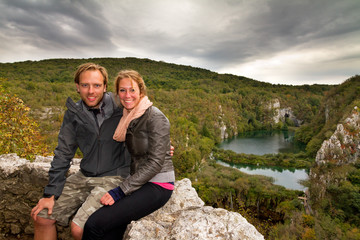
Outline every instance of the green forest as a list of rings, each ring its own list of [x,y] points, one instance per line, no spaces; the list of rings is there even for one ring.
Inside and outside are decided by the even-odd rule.
[[[220,74],[203,69],[138,58],[97,58],[93,59],[55,59],[9,63],[0,63],[0,154],[15,153],[32,161],[36,155],[51,155],[57,144],[57,136],[65,110],[65,100],[70,96],[75,101],[79,99],[72,76],[79,65],[86,62],[94,62],[107,68],[109,75],[109,91],[113,90],[113,81],[118,71],[124,69],[134,69],[143,76],[148,89],[149,98],[169,118],[171,125],[171,141],[175,148],[173,159],[177,179],[188,178],[192,180],[193,186],[207,205],[223,208],[240,213],[262,233],[266,239],[360,239],[360,162],[339,169],[335,164],[326,166],[326,171],[333,171],[335,178],[340,179],[327,190],[324,198],[309,202],[312,208],[312,213],[307,213],[300,197],[304,197],[304,192],[291,190],[272,184],[273,179],[263,176],[250,175],[217,164],[216,159],[231,163],[243,163],[260,165],[303,168],[313,171],[325,171],[315,166],[315,156],[323,141],[331,136],[339,123],[348,115],[355,106],[360,106],[360,76],[354,76],[339,85],[309,85],[297,86],[268,84],[241,76],[226,74]],[[246,131],[289,129],[295,131],[295,138],[306,145],[306,151],[296,154],[270,154],[262,156],[237,154],[229,150],[222,150],[215,146],[222,141],[221,129],[226,125],[226,135],[230,138]],[[283,108],[291,108],[297,119],[301,120],[300,126],[289,118],[279,122],[274,121],[275,109],[270,106],[277,100]],[[312,186],[314,180],[310,179],[302,183],[309,188],[310,196],[318,190]],[[79,150],[76,157],[82,157]]]

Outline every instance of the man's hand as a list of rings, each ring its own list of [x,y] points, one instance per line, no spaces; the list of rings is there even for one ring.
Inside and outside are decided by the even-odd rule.
[[[45,208],[49,209],[48,210],[48,215],[51,215],[53,210],[54,205],[55,203],[54,196],[49,197],[51,198],[41,198],[36,206],[32,209],[31,213],[31,217],[36,221],[38,213]]]
[[[115,202],[111,195],[109,193],[105,193],[101,199],[100,198],[100,203],[104,205],[113,205]]]

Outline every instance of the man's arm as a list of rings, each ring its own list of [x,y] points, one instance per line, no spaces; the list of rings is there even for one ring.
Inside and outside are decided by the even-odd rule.
[[[69,112],[66,110],[65,114],[58,138],[58,145],[54,151],[55,155],[51,163],[51,167],[49,171],[49,180],[48,184],[45,188],[44,193],[44,198],[41,198],[36,206],[32,209],[31,214],[32,218],[36,221],[37,214],[46,207],[48,210],[48,215],[52,214],[53,207],[56,199],[60,196],[64,186],[66,179],[66,174],[70,166],[70,163],[75,153],[77,146],[75,139],[76,132],[70,119]]]
[[[78,145],[76,141],[76,131],[71,118],[69,111],[66,111],[60,131],[58,137],[58,145],[54,152],[54,156],[49,172],[49,181],[44,191],[44,197],[49,197],[54,195],[56,200],[61,194],[66,180],[66,174],[70,167],[71,161],[75,154]]]

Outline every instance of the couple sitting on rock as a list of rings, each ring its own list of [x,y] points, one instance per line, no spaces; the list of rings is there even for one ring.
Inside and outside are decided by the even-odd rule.
[[[134,220],[138,220],[160,208],[168,201],[174,188],[175,176],[171,158],[173,150],[170,144],[170,123],[163,113],[157,108],[153,106],[146,93],[146,87],[142,77],[138,72],[131,70],[124,70],[119,72],[115,80],[115,94],[107,92],[108,75],[105,68],[93,63],[86,63],[79,66],[74,77],[76,88],[81,100],[75,103],[69,98],[66,104],[67,108],[58,137],[58,143],[49,173],[49,182],[44,191],[44,195],[32,210],[31,215],[34,220],[34,239],[45,239],[49,240],[57,238],[55,222],[61,225],[68,225],[70,217],[74,216],[71,223],[71,233],[75,239],[121,239],[126,229],[127,224]],[[80,171],[66,178],[66,173],[78,147],[84,153],[80,165]]]

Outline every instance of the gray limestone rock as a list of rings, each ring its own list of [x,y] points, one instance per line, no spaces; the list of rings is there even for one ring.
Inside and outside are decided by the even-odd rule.
[[[183,179],[175,182],[175,189],[168,203],[163,207],[150,215],[128,225],[124,238],[128,240],[155,240],[163,239],[176,240],[201,239],[205,240],[220,239],[264,239],[264,237],[244,218],[238,213],[232,212],[219,208],[204,206],[204,202],[199,198],[189,179]],[[20,158],[15,154],[0,155],[0,239],[33,239],[33,224],[30,217],[30,212],[42,195],[43,189],[47,182],[47,174],[52,157],[38,157],[33,163]],[[62,227],[58,226],[58,238],[63,240],[72,239],[69,227]],[[80,161],[75,159],[69,173],[69,175],[79,170],[78,162]]]

